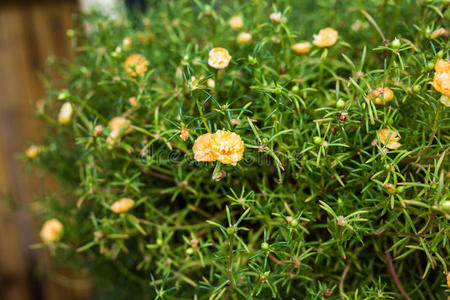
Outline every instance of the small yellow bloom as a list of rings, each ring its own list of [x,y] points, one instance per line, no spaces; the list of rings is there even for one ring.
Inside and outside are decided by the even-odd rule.
[[[31,145],[25,152],[26,157],[30,158],[31,159],[36,157],[39,153],[40,149],[35,145]]]
[[[112,204],[111,209],[116,214],[128,212],[134,205],[136,203],[131,199],[127,198],[123,198],[117,201]]]
[[[244,32],[240,33],[237,37],[237,42],[240,43],[247,43],[251,42],[252,38],[252,35],[251,34],[246,32]]]
[[[309,52],[310,50],[311,44],[308,42],[300,42],[295,44],[291,47],[293,51],[299,54],[304,54]]]
[[[142,74],[146,72],[148,68],[149,63],[145,57],[139,54],[131,54],[126,60],[124,64],[125,66],[125,70],[129,75],[133,77],[137,77],[139,75],[137,74]]]
[[[279,24],[281,21],[281,16],[282,16],[281,12],[275,12],[270,15],[270,17],[271,21],[277,24]]]
[[[66,124],[70,122],[72,118],[73,110],[71,103],[67,102],[63,104],[59,112],[58,117],[58,122],[62,124]]]
[[[382,129],[377,132],[377,134],[379,137],[381,144],[386,146],[388,149],[392,149],[394,150],[400,148],[401,144],[398,142],[401,138],[399,134],[396,132],[392,130],[386,129]]]
[[[127,37],[123,39],[122,44],[124,49],[126,50],[130,49],[132,45],[132,41],[130,37]]]
[[[331,28],[325,28],[320,30],[318,34],[313,35],[314,39],[313,44],[317,46],[318,47],[329,47],[335,44],[337,40],[338,36],[338,32],[335,30]]]
[[[190,134],[189,133],[188,129],[184,127],[180,129],[180,138],[184,141],[186,141],[189,137]]]
[[[218,160],[224,164],[229,164],[236,165],[236,163],[242,159],[244,150],[245,148],[244,143],[239,135],[233,132],[219,130],[211,136],[211,149],[216,160]]]
[[[243,19],[243,17],[238,15],[230,18],[229,22],[228,22],[231,28],[238,30],[242,28],[244,24]]]
[[[193,147],[194,156],[195,160],[200,161],[204,161],[209,162],[214,161],[216,160],[211,150],[211,138],[212,134],[208,133],[200,136],[195,140]]]
[[[131,130],[130,126],[131,122],[127,119],[124,117],[114,117],[109,123],[109,125],[110,133],[107,139],[107,142],[112,145],[118,137],[119,138],[121,134],[122,135],[128,134]]]
[[[449,288],[450,286],[450,272],[448,273],[447,274],[447,284]]]
[[[212,67],[218,69],[223,69],[227,67],[231,59],[231,57],[228,52],[227,49],[220,47],[216,47],[218,48],[213,48],[209,53],[209,57],[208,64]]]
[[[45,222],[42,227],[40,232],[40,236],[43,242],[47,244],[52,243],[59,240],[62,235],[63,231],[63,226],[61,222],[56,219],[50,219]]]
[[[446,96],[450,96],[450,62],[440,59],[438,59],[435,64],[435,72],[434,79],[432,84],[435,89],[443,95]]]
[[[386,87],[385,88],[379,87],[379,88],[372,90],[369,94],[369,98],[376,104],[384,104],[388,103],[393,100],[394,95],[393,91],[390,88]]]

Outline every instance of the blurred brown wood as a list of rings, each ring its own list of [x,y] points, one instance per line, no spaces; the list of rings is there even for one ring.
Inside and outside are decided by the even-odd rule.
[[[5,300],[40,299],[61,300],[87,299],[88,289],[81,284],[75,289],[70,287],[70,280],[49,266],[45,251],[30,250],[29,245],[38,241],[37,236],[38,228],[35,228],[30,215],[25,209],[32,201],[40,186],[24,173],[23,164],[15,158],[17,154],[23,152],[31,142],[39,144],[42,128],[37,120],[30,118],[34,110],[34,103],[45,95],[39,76],[43,71],[49,55],[71,59],[71,42],[65,33],[73,25],[72,16],[77,7],[76,1],[1,1],[0,6],[0,229],[0,299]],[[69,284],[61,285],[63,281]]]

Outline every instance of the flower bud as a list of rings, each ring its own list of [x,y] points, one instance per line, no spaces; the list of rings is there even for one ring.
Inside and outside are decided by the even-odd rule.
[[[27,158],[31,159],[36,158],[40,151],[40,149],[39,147],[35,145],[31,145],[30,148],[29,146],[25,152],[25,154]]]
[[[252,38],[252,35],[250,33],[246,32],[244,32],[240,33],[237,37],[237,42],[240,43],[247,43],[251,42]]]
[[[231,17],[228,23],[232,28],[238,30],[242,28],[244,24],[243,17],[238,15],[236,16]]]
[[[96,137],[100,136],[103,130],[103,126],[101,125],[96,125],[94,129],[94,136]]]
[[[58,117],[58,122],[62,124],[66,124],[70,122],[72,118],[73,110],[73,108],[70,102],[65,102],[62,106],[59,112]]]
[[[281,12],[275,12],[270,15],[270,17],[271,21],[276,24],[279,24],[281,21]]]
[[[321,145],[323,143],[323,139],[319,136],[315,136],[314,138],[313,136],[313,140],[314,144],[319,145]]]
[[[401,46],[401,44],[400,39],[399,41],[396,37],[390,44],[390,46],[394,49],[398,50]]]
[[[180,129],[180,138],[184,141],[186,141],[189,137],[189,132],[187,128],[184,127]]]
[[[117,201],[112,204],[111,209],[116,214],[128,212],[134,205],[136,203],[131,199],[127,198],[123,198]]]
[[[336,106],[339,110],[340,109],[344,108],[346,103],[345,102],[344,100],[340,99],[336,102]]]
[[[347,225],[347,221],[345,217],[341,216],[338,216],[337,218],[337,222],[338,226],[344,227],[343,226]]]
[[[43,242],[47,244],[49,244],[58,241],[62,235],[63,231],[63,226],[62,224],[59,220],[55,219],[51,219],[49,220],[48,220],[44,223],[40,232],[40,236]]]
[[[261,245],[261,249],[266,251],[267,250],[269,249],[269,244],[267,242],[263,242]]]

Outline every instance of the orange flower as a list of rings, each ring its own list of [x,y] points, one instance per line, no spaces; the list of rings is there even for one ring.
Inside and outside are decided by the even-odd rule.
[[[30,158],[31,159],[36,157],[39,153],[40,149],[35,145],[31,145],[25,152],[26,157]]]
[[[204,161],[209,162],[214,161],[216,160],[211,150],[211,138],[212,134],[208,133],[200,136],[195,140],[193,148],[194,156],[195,160],[200,161]]]
[[[232,27],[234,29],[238,30],[242,28],[244,24],[243,23],[243,17],[241,16],[232,16],[234,17],[230,18],[229,23],[230,27]]]
[[[370,99],[376,104],[385,104],[393,100],[394,95],[393,91],[389,88],[387,87],[383,88],[379,87],[379,88],[372,90],[369,94]],[[379,96],[383,95],[382,96],[382,97]]]
[[[44,223],[40,232],[40,236],[43,242],[47,244],[52,243],[59,240],[63,232],[63,226],[61,222],[56,219],[51,219],[49,220],[48,220]]]
[[[240,43],[248,43],[252,40],[252,36],[251,34],[246,32],[244,32],[240,33],[237,37],[237,42]]]
[[[380,139],[381,143],[387,147],[389,149],[397,149],[402,145],[397,141],[399,141],[401,137],[400,136],[397,132],[387,129],[382,129],[377,132],[377,133]]]
[[[335,30],[331,28],[323,28],[325,29],[321,29],[317,35],[313,35],[314,39],[313,44],[317,46],[318,47],[329,47],[335,44],[337,40],[338,36],[338,32]]]
[[[116,214],[128,212],[134,205],[136,203],[131,199],[127,198],[123,198],[117,201],[112,204],[111,209]]]
[[[147,61],[145,57],[139,54],[131,54],[126,60],[124,64],[125,66],[125,70],[129,75],[133,77],[137,77],[139,75],[137,74],[142,74],[146,72],[147,71],[149,62]]]
[[[435,64],[435,71],[434,79],[432,84],[435,89],[443,95],[446,96],[450,96],[450,62],[440,59],[438,59]]]
[[[218,69],[223,69],[227,67],[231,59],[231,57],[228,52],[227,49],[220,47],[216,47],[218,48],[213,48],[209,53],[209,57],[208,64],[212,67]]]
[[[228,131],[219,130],[211,136],[211,140],[210,145],[211,145],[211,149],[216,160],[218,160],[224,164],[229,164],[236,165],[236,163],[242,159],[245,147],[243,142],[241,138],[238,134]]]
[[[180,129],[180,138],[184,141],[186,141],[189,137],[189,132],[187,128],[184,127]]]
[[[58,117],[58,122],[62,124],[66,124],[70,122],[72,118],[73,110],[71,103],[67,102],[63,104],[59,112]]]
[[[311,44],[308,42],[300,42],[295,44],[291,47],[293,51],[299,54],[304,54],[309,52]]]

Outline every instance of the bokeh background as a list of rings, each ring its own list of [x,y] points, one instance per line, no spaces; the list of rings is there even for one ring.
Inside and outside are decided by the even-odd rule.
[[[95,298],[94,289],[89,285],[89,281],[83,273],[76,274],[53,264],[49,259],[48,251],[34,249],[30,246],[39,241],[38,231],[29,210],[37,193],[45,189],[53,189],[56,183],[49,178],[44,184],[31,170],[26,170],[18,155],[32,143],[40,144],[44,128],[33,115],[37,101],[44,96],[44,87],[42,79],[48,60],[56,58],[69,61],[73,59],[71,40],[67,35],[67,30],[76,26],[77,14],[95,7],[114,17],[121,17],[116,14],[125,12],[121,8],[126,7],[128,13],[146,8],[144,1],[132,0],[128,1],[114,0],[0,0],[0,7],[0,296],[0,300],[45,299],[58,299],[73,300]],[[51,78],[57,82],[59,78],[55,77]]]

